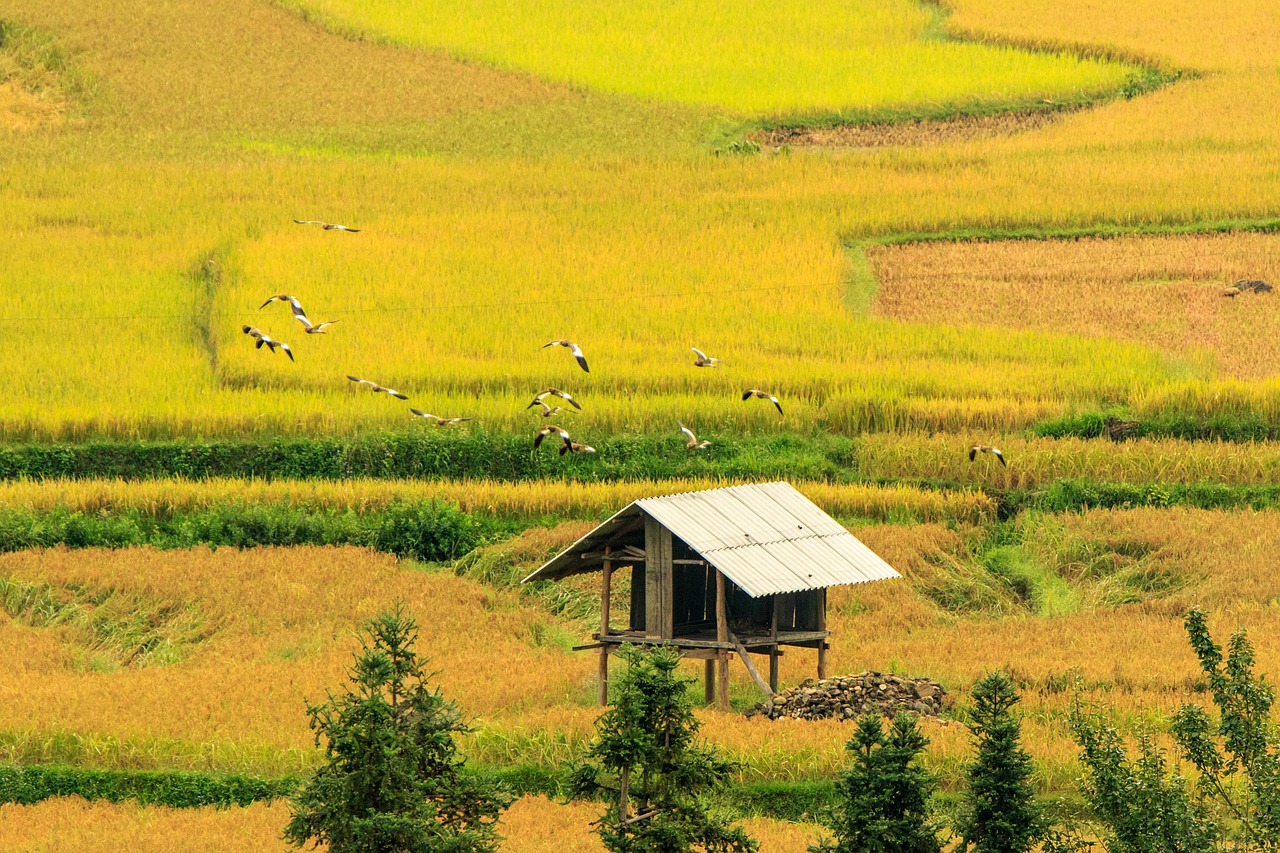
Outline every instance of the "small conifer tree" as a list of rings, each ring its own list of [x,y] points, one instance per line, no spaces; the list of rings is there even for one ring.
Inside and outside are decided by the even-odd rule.
[[[1042,829],[1042,819],[1031,782],[1032,766],[1030,757],[1020,745],[1020,722],[1011,710],[1020,699],[1013,681],[1005,673],[993,672],[979,681],[972,692],[973,705],[967,725],[975,739],[977,754],[975,761],[967,766],[968,788],[965,794],[966,808],[959,827],[965,847],[972,844],[978,853],[1023,853],[1030,849]]]
[[[317,745],[325,747],[326,761],[292,801],[292,815],[283,837],[295,846],[324,843],[334,853],[491,853],[499,841],[494,824],[511,799],[493,786],[462,773],[463,762],[456,757],[455,734],[467,731],[458,709],[427,685],[428,676],[413,648],[417,635],[416,622],[399,606],[368,621],[345,691],[320,704],[307,706]]]
[[[914,715],[899,713],[885,733],[879,714],[869,713],[858,720],[856,732],[846,747],[854,754],[854,766],[843,775],[838,787],[839,804],[830,826],[836,837],[809,847],[810,853],[938,853],[940,846],[936,828],[929,820],[928,798],[935,784],[931,774],[916,761],[929,740],[919,731]]]
[[[688,853],[695,850],[710,853],[753,853],[758,845],[740,828],[731,826],[708,811],[703,794],[725,785],[734,765],[720,758],[716,750],[696,739],[699,726],[687,688],[692,680],[677,673],[680,656],[674,648],[660,646],[647,651],[624,645],[620,653],[627,665],[617,682],[615,698],[609,709],[596,721],[596,737],[583,764],[575,770],[573,792],[580,796],[607,796],[611,805],[596,825],[605,847],[613,853]]]

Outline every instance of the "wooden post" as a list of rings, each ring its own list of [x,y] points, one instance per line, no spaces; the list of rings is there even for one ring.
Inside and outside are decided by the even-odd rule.
[[[602,593],[600,609],[600,628],[598,636],[601,640],[610,634],[610,615],[611,577],[613,569],[612,562],[609,558],[610,546],[606,545],[602,574]],[[602,645],[599,651],[598,680],[598,703],[600,707],[606,707],[608,699],[608,661],[609,649],[608,645]]]
[[[770,638],[773,644],[770,648],[769,657],[769,687],[775,695],[778,689],[779,673],[779,658],[777,641],[778,627],[778,620],[777,605],[778,597],[775,593],[771,598],[771,619]]]
[[[666,640],[672,638],[674,613],[673,590],[672,537],[670,531],[647,515],[645,519],[646,583],[646,617],[645,632],[647,636]]]
[[[827,676],[827,641],[825,637],[819,640],[818,653],[818,679],[823,681]],[[821,590],[818,612],[818,631],[826,632],[826,606],[827,602],[826,589]]]
[[[725,580],[723,573],[717,570],[716,575],[717,638],[718,643],[727,643],[729,632],[728,628]],[[717,682],[717,703],[720,711],[729,711],[728,688],[728,668],[729,652],[722,648],[717,650],[718,675]]]
[[[716,701],[715,678],[715,661],[709,658],[705,661],[704,674],[704,704],[709,707]]]

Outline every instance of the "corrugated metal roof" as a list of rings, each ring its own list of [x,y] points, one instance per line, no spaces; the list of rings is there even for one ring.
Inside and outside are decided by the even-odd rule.
[[[729,487],[643,499],[632,503],[524,580],[550,579],[597,568],[597,561],[584,564],[580,556],[644,513],[652,517],[753,597],[901,577],[889,565],[787,482],[773,482]]]

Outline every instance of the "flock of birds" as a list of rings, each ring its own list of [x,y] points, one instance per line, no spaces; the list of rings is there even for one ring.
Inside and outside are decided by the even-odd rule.
[[[583,408],[569,393],[550,387],[537,393],[525,410],[539,406],[541,418],[549,418]],[[301,323],[306,334],[322,334],[339,320],[312,323],[298,298],[289,294],[278,294],[270,297],[259,306],[260,311],[275,302],[289,303],[293,317]],[[566,429],[549,424],[536,432],[533,444],[535,450],[549,437],[556,436],[560,443],[559,455],[596,452],[594,447],[573,440]],[[242,325],[242,332],[255,340],[255,348],[267,347],[273,354],[279,348],[294,362],[294,355],[288,344],[270,336],[254,326]],[[567,348],[582,370],[589,373],[589,365],[580,345],[568,339],[555,339],[541,346]],[[407,395],[371,380],[349,375],[348,380],[368,388],[372,393],[383,393],[400,400],[409,400]],[[471,421],[472,417],[442,417],[411,407],[411,414],[443,427]],[[779,398],[765,390],[750,388],[742,391],[742,400],[760,399],[770,401],[781,416],[785,417]],[[695,433],[681,421],[677,421],[680,431],[686,438],[686,448],[691,451],[703,450],[710,446],[710,441],[698,439]],[[319,226],[322,230],[358,233],[360,229],[319,220],[294,220],[296,224]],[[700,368],[715,368],[721,364],[721,359],[709,356],[697,347],[690,347],[695,356],[693,366]],[[973,462],[979,452],[993,454],[1003,466],[1008,464],[998,448],[985,445],[971,445],[968,458]],[[563,401],[573,408],[565,408],[558,404],[548,404],[547,399]]]

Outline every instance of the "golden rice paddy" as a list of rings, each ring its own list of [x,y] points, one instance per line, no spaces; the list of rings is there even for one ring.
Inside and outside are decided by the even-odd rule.
[[[0,436],[4,441],[240,437],[415,429],[407,407],[478,420],[464,429],[527,432],[538,419],[523,408],[537,388],[566,387],[585,404],[571,427],[586,436],[671,432],[677,418],[726,442],[744,433],[865,433],[850,462],[864,481],[946,481],[974,490],[828,484],[801,486],[904,574],[905,580],[832,592],[833,671],[888,670],[938,677],[958,698],[988,669],[1010,669],[1024,690],[1025,736],[1043,793],[1068,791],[1079,766],[1061,717],[1074,695],[1107,702],[1126,730],[1198,695],[1180,617],[1193,602],[1210,608],[1216,635],[1248,627],[1263,672],[1280,672],[1278,589],[1265,565],[1280,543],[1278,513],[1136,509],[1017,519],[1009,559],[1035,568],[1043,597],[1021,602],[991,580],[988,489],[1039,488],[1058,480],[1273,485],[1280,465],[1273,444],[1032,439],[1029,426],[1076,411],[1280,417],[1280,387],[1270,375],[1276,294],[1219,296],[1234,278],[1276,279],[1274,234],[1229,231],[1279,216],[1280,14],[1271,0],[1245,0],[1223,16],[1192,0],[1137,0],[1120,16],[1095,2],[952,0],[948,18],[893,0],[800,15],[797,4],[693,14],[683,0],[657,40],[644,34],[657,6],[645,2],[585,19],[591,50],[562,38],[564,11],[599,12],[600,3],[480,4],[431,31],[394,1],[0,0],[0,21],[20,24],[35,54],[0,45],[0,371]],[[0,577],[25,588],[118,590],[145,604],[176,606],[201,624],[167,665],[140,667],[97,656],[74,627],[0,621],[0,760],[264,773],[305,772],[316,760],[303,704],[341,683],[360,621],[401,599],[418,618],[440,688],[476,718],[461,747],[475,762],[558,764],[582,751],[595,717],[594,656],[567,651],[592,628],[552,616],[532,598],[349,547],[243,551],[57,550],[0,555]],[[639,496],[722,483],[637,481],[611,484],[102,482],[0,484],[0,506],[164,513],[236,500],[361,510],[435,496],[490,514],[596,518]],[[271,849],[287,814],[280,807],[178,812],[64,800],[0,808],[0,848],[174,850],[194,836],[222,849]],[[750,124],[841,111],[869,118],[984,110],[999,102],[1052,110],[1124,84],[1139,60],[1183,77],[1164,89],[980,136],[913,145],[751,151],[735,143]],[[742,764],[743,779],[832,777],[843,767],[847,725],[760,720],[704,711],[705,733]],[[507,815],[508,850],[595,850],[590,807],[525,798]],[[929,763],[953,786],[970,747],[963,727],[928,720]],[[1000,236],[1021,232],[1132,231],[1132,237],[900,244],[905,236]],[[753,821],[766,851],[801,849],[814,828]],[[326,335],[306,337],[283,305],[257,306],[283,291],[300,296],[313,321],[339,320]],[[582,530],[581,522],[511,547],[524,561]],[[481,38],[488,16],[510,13],[531,38]],[[242,323],[289,342],[297,361],[252,347]],[[999,442],[1011,465],[969,463],[968,442]],[[782,397],[786,416],[739,400],[743,387],[764,387]],[[348,373],[401,388],[408,404],[353,387]],[[811,675],[815,661],[797,652],[782,659],[784,684]],[[583,344],[592,373],[544,342],[562,336]],[[788,14],[775,51],[745,36]],[[358,235],[298,227],[292,218],[346,222]],[[692,367],[692,345],[725,360],[716,371]],[[732,688],[741,705],[754,689],[735,664]]]

